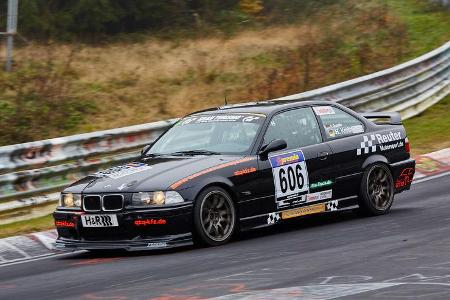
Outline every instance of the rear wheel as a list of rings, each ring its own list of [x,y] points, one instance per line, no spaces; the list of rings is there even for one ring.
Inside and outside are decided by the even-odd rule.
[[[197,243],[210,246],[215,246],[227,243],[231,238],[236,227],[236,211],[231,196],[223,189],[219,187],[209,187],[200,193],[194,205],[194,219],[195,229],[194,236]]]
[[[394,194],[394,188],[392,175],[388,167],[383,164],[378,163],[370,166],[364,172],[361,184],[359,201],[359,205],[362,212],[367,215],[380,215],[388,213],[392,205]]]

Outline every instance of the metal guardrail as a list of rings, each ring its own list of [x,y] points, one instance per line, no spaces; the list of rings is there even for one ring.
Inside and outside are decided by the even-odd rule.
[[[7,146],[0,147],[0,202],[15,200],[10,205],[0,204],[0,211],[10,208],[17,208],[56,200],[53,193],[51,197],[41,195],[51,193],[88,174],[109,165],[130,160],[138,156],[140,148],[154,140],[174,123],[176,119],[151,123],[90,133]]]
[[[283,97],[276,100],[328,100],[338,102],[359,112],[382,111],[395,111],[400,113],[403,119],[409,118],[418,114],[450,93],[450,41],[442,46],[420,57],[397,66],[365,76],[303,93]]]
[[[41,141],[0,147],[0,202],[7,202],[0,205],[0,211],[4,210],[54,201],[57,196],[54,192],[73,181],[89,173],[112,164],[130,160],[138,156],[138,149],[154,140],[177,119],[157,122]],[[404,119],[415,116],[450,93],[450,41],[442,46],[418,58],[388,69],[351,80],[302,93],[276,99],[280,101],[287,100],[326,100],[335,101],[361,112],[380,111],[398,111]]]

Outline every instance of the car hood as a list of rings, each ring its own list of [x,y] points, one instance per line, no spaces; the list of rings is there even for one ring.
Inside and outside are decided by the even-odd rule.
[[[162,190],[167,190],[171,184],[188,176],[203,170],[234,160],[241,158],[241,156],[219,155],[211,156],[167,156],[151,158],[146,158],[123,165],[110,168],[90,175],[74,183],[64,190],[65,192],[80,193],[115,193]]]

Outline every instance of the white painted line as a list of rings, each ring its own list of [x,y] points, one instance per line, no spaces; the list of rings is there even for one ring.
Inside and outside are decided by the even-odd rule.
[[[412,184],[415,184],[428,181],[431,180],[442,177],[449,175],[450,175],[450,171],[448,171],[446,172],[430,176],[416,180],[413,181]]]
[[[9,266],[14,265],[30,262],[42,260],[50,258],[62,257],[71,255],[75,254],[79,254],[85,252],[87,252],[83,250],[78,251],[64,253],[60,253],[58,254],[56,253],[52,253],[40,255],[29,259],[23,259],[17,260],[2,264],[0,264],[0,268]]]
[[[355,295],[368,292],[402,285],[404,283],[396,283],[377,282],[373,283],[336,284],[322,285],[311,285],[292,287],[280,288],[265,290],[255,290],[246,292],[230,294],[209,299],[220,300],[232,300],[236,299],[249,300],[265,300],[278,299],[282,300],[317,299],[327,300],[332,299]]]

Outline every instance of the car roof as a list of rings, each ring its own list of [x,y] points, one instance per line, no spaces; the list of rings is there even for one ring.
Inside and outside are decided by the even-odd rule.
[[[232,113],[257,113],[267,115],[286,109],[293,108],[301,106],[316,105],[325,105],[336,104],[335,102],[327,101],[305,101],[269,100],[271,101],[258,102],[254,102],[235,104],[227,105],[195,112],[190,115],[203,114]]]

